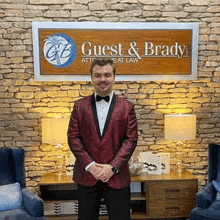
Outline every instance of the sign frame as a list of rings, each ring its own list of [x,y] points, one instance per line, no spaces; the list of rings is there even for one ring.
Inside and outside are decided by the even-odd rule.
[[[88,75],[81,75],[77,74],[71,75],[58,75],[60,74],[52,75],[41,75],[40,62],[40,49],[39,30],[44,29],[70,29],[79,30],[83,29],[94,30],[148,30],[192,30],[191,55],[191,71],[189,75],[142,75],[144,74],[138,75],[139,74],[131,75],[120,75],[116,74],[116,81],[178,81],[193,80],[197,80],[197,72],[198,50],[198,37],[199,23],[197,22],[188,23],[184,22],[177,23],[167,22],[152,22],[148,23],[138,22],[119,22],[121,23],[113,22],[32,22],[33,38],[34,69],[35,80],[38,81],[90,81],[91,77],[88,70]]]

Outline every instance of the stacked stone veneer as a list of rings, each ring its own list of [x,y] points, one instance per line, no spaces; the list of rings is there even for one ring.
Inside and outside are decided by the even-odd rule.
[[[27,186],[37,193],[38,182],[46,170],[51,171],[55,169],[55,165],[57,152],[55,147],[41,143],[41,117],[69,117],[75,100],[91,94],[93,89],[90,82],[36,82],[34,79],[32,33],[32,21],[84,22],[88,21],[105,22],[199,22],[199,45],[198,68],[198,80],[194,81],[146,82],[116,82],[115,87],[116,93],[130,100],[135,104],[139,128],[139,135],[138,150],[148,151],[171,152],[171,165],[175,165],[176,159],[176,148],[175,143],[164,140],[164,114],[181,113],[192,113],[197,115],[197,139],[187,143],[183,156],[184,166],[198,177],[200,187],[207,183],[208,143],[220,143],[220,70],[219,66],[220,56],[219,52],[220,46],[220,0],[98,0],[0,0],[0,138],[0,147],[25,148],[26,155]],[[68,145],[63,149],[68,153]]]

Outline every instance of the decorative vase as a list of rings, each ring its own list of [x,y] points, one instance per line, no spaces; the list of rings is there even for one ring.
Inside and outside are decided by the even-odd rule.
[[[130,158],[129,163],[129,168],[131,176],[137,176],[141,174],[143,167],[143,162],[142,164],[141,159],[139,155],[134,155]]]

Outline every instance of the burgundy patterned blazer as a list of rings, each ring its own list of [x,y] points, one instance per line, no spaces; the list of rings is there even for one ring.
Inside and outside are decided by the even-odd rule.
[[[134,105],[130,102],[116,95],[113,96],[102,135],[100,133],[94,95],[92,95],[76,101],[70,118],[68,133],[68,143],[71,150],[76,158],[73,179],[76,183],[87,186],[91,186],[95,185],[97,181],[90,172],[85,172],[85,167],[93,161],[103,164],[110,164],[118,169],[119,173],[112,176],[108,183],[110,187],[118,189],[128,186],[130,183],[130,178],[128,162],[137,144],[137,139],[138,135],[137,128],[137,121],[134,109]]]

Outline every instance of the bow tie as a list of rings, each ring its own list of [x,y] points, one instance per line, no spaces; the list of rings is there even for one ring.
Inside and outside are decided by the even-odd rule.
[[[96,97],[96,101],[98,102],[102,100],[103,99],[107,102],[109,102],[110,98],[109,96],[102,97],[98,95]]]

